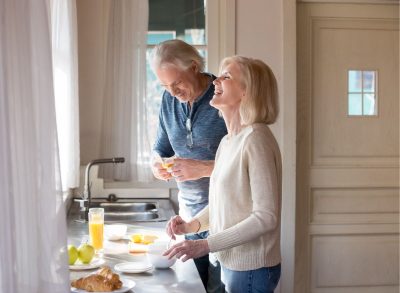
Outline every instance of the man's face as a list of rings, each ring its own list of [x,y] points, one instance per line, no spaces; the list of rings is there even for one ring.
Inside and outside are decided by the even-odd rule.
[[[181,102],[193,102],[197,98],[195,94],[194,86],[197,81],[196,79],[197,77],[192,67],[186,70],[183,70],[175,66],[170,65],[170,66],[158,68],[156,71],[156,74],[159,80],[161,85],[173,96],[177,98]]]

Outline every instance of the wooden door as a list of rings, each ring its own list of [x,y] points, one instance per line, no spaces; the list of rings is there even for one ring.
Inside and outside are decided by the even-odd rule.
[[[298,6],[297,23],[298,51],[297,76],[298,80],[297,133],[296,257],[295,282],[296,292],[352,293],[357,292],[399,292],[399,6],[375,4],[336,4],[300,2]],[[374,72],[376,83],[375,90],[376,114],[366,113],[359,115],[349,115],[349,104],[349,71]]]

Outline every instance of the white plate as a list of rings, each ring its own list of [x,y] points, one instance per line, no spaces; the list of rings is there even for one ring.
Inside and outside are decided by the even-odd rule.
[[[146,272],[152,269],[153,269],[153,265],[147,262],[127,262],[123,263],[115,264],[114,269],[117,271],[125,273],[139,273]]]
[[[122,278],[119,279],[123,282],[121,283],[123,283],[121,288],[117,290],[111,291],[114,293],[121,293],[126,292],[132,289],[136,284],[134,281],[128,279]],[[78,289],[73,287],[71,287],[71,292],[82,293],[87,293],[88,291],[82,289]],[[97,292],[92,292],[95,293]],[[97,293],[99,293],[98,291]]]
[[[104,264],[106,260],[98,258],[94,258],[89,264],[84,264],[77,260],[75,264],[69,266],[70,270],[87,270],[97,268]]]
[[[127,225],[121,224],[114,224],[110,225],[105,225],[104,228],[104,232],[105,238],[109,240],[114,241],[122,239],[125,235],[127,230]]]

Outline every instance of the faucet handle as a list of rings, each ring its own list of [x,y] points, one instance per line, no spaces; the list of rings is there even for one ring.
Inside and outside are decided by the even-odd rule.
[[[78,202],[80,205],[80,209],[85,209],[89,206],[89,202],[88,199],[81,198],[77,198],[73,200],[75,201],[73,202]]]
[[[75,220],[78,222],[87,222],[88,220],[89,203],[89,199],[77,198],[73,200],[75,201],[73,202],[78,202],[79,204],[79,219]]]
[[[113,163],[124,163],[125,162],[125,158],[123,157],[114,157],[113,159],[112,157]]]

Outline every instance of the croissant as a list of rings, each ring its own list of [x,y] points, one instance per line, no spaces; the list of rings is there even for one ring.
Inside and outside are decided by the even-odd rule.
[[[112,272],[112,270],[107,266],[103,266],[105,267],[102,267],[95,273],[104,277],[113,284],[114,288],[114,290],[119,289],[122,287],[122,283],[119,278],[119,275]]]
[[[79,280],[72,281],[71,286],[76,288],[85,290],[89,292],[94,292],[98,291],[105,292],[110,292],[114,290],[114,285],[108,280],[103,276],[97,274],[93,274],[86,277],[78,279]]]

